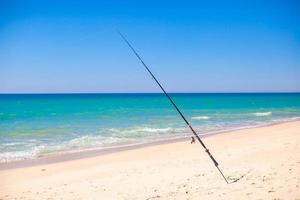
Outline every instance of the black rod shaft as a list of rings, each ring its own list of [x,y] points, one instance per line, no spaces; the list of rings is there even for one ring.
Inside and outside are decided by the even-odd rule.
[[[153,74],[144,62],[136,51],[133,47],[121,32],[118,31],[119,34],[126,43],[128,45],[135,55],[140,61],[148,72],[158,85],[170,102],[190,129],[199,142],[205,150],[205,151],[213,162],[222,176],[226,182],[227,184],[228,182],[226,178],[220,169],[218,165],[219,165],[215,158],[212,155],[209,150],[196,132],[179,109],[172,99],[165,90]]]

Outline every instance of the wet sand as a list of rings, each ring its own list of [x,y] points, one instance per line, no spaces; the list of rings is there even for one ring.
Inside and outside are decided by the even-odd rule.
[[[300,199],[300,121],[263,127],[236,131],[210,136],[203,139],[220,164],[220,167],[232,184],[226,184],[212,163],[199,144],[192,144],[188,141],[180,141],[166,144],[152,145],[105,154],[79,157],[73,160],[69,159],[45,163],[40,162],[35,166],[33,161],[25,166],[2,168],[0,172],[0,199]],[[239,181],[233,183],[239,177]]]

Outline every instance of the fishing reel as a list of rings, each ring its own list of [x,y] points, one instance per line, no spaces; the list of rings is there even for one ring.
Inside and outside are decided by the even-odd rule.
[[[191,144],[195,143],[195,139],[192,135],[191,140],[190,144],[191,142]]]

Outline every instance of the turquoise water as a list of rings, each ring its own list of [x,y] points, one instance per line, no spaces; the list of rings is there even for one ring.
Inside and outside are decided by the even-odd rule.
[[[190,134],[183,121],[162,94],[71,94],[7,95],[1,94],[0,99],[0,162],[6,162],[56,154],[65,152],[132,144],[178,137],[189,136]],[[269,124],[300,119],[300,93],[290,94],[170,94],[199,134],[206,134],[235,129]]]

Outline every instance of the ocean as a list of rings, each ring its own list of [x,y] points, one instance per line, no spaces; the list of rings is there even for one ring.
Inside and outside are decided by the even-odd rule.
[[[163,94],[0,94],[0,162],[2,163],[71,152],[83,151],[89,149],[100,149],[118,146],[130,145],[190,136],[192,135],[184,122],[170,104]],[[190,93],[174,93],[170,95],[186,117],[200,135],[212,134],[231,130],[268,125],[276,123],[298,120],[300,119],[300,93],[244,93],[228,94],[222,93],[214,94]]]

